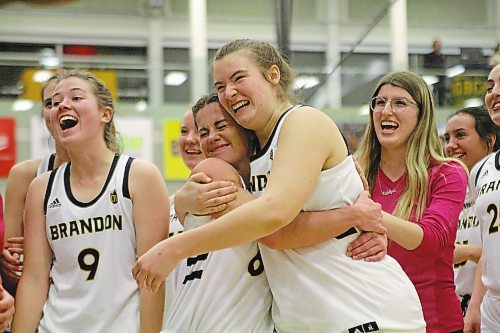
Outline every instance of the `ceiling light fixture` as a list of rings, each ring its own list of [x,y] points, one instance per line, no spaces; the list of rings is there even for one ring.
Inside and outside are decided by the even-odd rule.
[[[164,81],[165,85],[174,86],[178,86],[184,83],[187,79],[187,75],[185,72],[177,71],[170,71],[165,77]]]

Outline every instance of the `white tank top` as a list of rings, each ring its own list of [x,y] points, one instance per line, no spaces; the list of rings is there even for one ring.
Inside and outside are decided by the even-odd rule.
[[[500,293],[500,264],[499,260],[500,246],[500,235],[499,231],[500,227],[500,150],[498,152],[491,154],[476,164],[470,174],[470,181],[475,193],[475,203],[474,208],[476,215],[480,222],[480,226],[482,242],[482,282],[486,288],[496,293]]]
[[[466,245],[481,246],[481,241],[479,221],[475,215],[473,201],[468,188],[463,210],[459,216],[456,243]],[[462,263],[454,264],[454,275],[457,295],[461,297],[472,294],[476,268],[477,264],[469,260]]]
[[[373,332],[389,330],[412,331],[421,329],[423,333],[425,325],[418,295],[413,285],[400,266],[392,257],[387,256],[379,262],[370,263],[363,261],[356,261],[345,255],[347,245],[359,235],[359,231],[353,228],[333,239],[310,247],[293,250],[272,250],[260,244],[261,252],[274,300],[272,310],[272,315],[278,332]],[[354,202],[363,189],[362,184],[350,155],[341,163],[333,168],[322,171],[318,180],[304,207],[304,211],[317,211],[343,207]],[[281,127],[291,110],[280,119],[268,143],[251,162],[251,179],[254,195],[259,196],[263,193],[272,165],[273,158],[279,153],[278,142]]]
[[[173,333],[232,333],[236,332],[255,333],[272,333],[274,326],[272,322],[270,311],[272,298],[258,247],[256,242],[251,242],[239,246],[199,255],[182,261],[177,269],[184,274],[178,277],[176,291],[164,332]],[[195,216],[188,213],[183,226],[186,231],[212,221],[210,216]]]
[[[107,333],[139,332],[139,291],[131,272],[136,259],[136,240],[128,182],[129,169],[133,159],[124,155],[115,156],[106,181],[100,194],[88,203],[79,202],[73,195],[70,186],[70,164],[66,163],[51,173],[45,198],[46,222],[47,237],[54,256],[51,271],[51,282],[48,297],[43,309],[43,316],[39,325],[39,332],[62,333],[98,332]]]
[[[48,171],[52,171],[54,168],[55,158],[55,154],[52,154],[47,156],[41,160],[39,166],[38,165],[36,176],[38,176]]]

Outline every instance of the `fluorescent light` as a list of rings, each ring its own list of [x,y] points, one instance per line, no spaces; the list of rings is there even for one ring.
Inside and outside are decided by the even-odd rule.
[[[319,84],[319,78],[315,76],[306,75],[302,75],[295,78],[293,85],[294,89],[306,89],[311,88]]]
[[[147,108],[147,102],[143,100],[137,102],[135,107],[137,112],[145,112]]]
[[[40,51],[39,63],[42,67],[47,68],[58,68],[60,64],[60,61],[56,54],[54,50],[50,48],[45,48]]]
[[[52,72],[44,70],[39,70],[35,72],[33,76],[33,81],[41,83],[45,82],[52,76]]]
[[[30,100],[22,99],[15,101],[12,106],[12,111],[16,111],[14,112],[21,111],[27,111],[31,109],[34,105],[34,102]]]
[[[456,65],[446,70],[446,75],[451,78],[452,77],[459,75],[465,72],[465,67],[462,65]]]
[[[165,76],[164,83],[167,85],[174,86],[178,86],[184,83],[187,79],[187,75],[185,72],[175,71],[171,71]]]
[[[423,75],[422,77],[425,82],[430,86],[438,82],[439,80],[437,76],[433,75]]]

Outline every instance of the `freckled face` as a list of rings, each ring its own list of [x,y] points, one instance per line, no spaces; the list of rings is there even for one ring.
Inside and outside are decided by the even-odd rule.
[[[90,141],[97,139],[104,140],[103,136],[104,126],[109,120],[109,113],[105,115],[103,110],[99,108],[98,102],[91,86],[86,80],[76,77],[70,77],[61,81],[56,85],[52,99],[52,108],[50,112],[50,119],[54,135],[57,136],[64,145],[70,142],[84,142],[88,145]]]

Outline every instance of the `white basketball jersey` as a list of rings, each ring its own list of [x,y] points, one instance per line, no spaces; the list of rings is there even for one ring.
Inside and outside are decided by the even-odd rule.
[[[96,198],[89,202],[80,202],[72,195],[70,183],[70,163],[66,163],[51,173],[45,198],[46,222],[47,237],[54,256],[51,271],[51,282],[48,297],[43,309],[43,315],[38,329],[40,333],[88,333],[108,333],[139,332],[139,290],[131,272],[136,259],[136,242],[130,195],[128,187],[128,175],[133,158],[116,155],[102,190]]]
[[[166,277],[166,283],[165,304],[163,320],[163,327],[165,327],[172,301],[177,290],[177,281],[182,273],[179,272],[179,265]],[[180,222],[176,214],[174,201],[175,197],[173,194],[170,198],[170,208],[169,231],[169,237],[182,233],[184,229],[183,225]]]
[[[482,281],[485,287],[497,293],[500,293],[500,264],[499,260],[500,246],[500,235],[499,231],[500,223],[500,151],[490,155],[476,164],[471,172],[470,177],[471,186],[473,186],[476,198],[474,207],[475,213],[480,222],[482,245],[483,250],[481,259],[482,265]]]
[[[320,333],[341,332],[374,332],[395,330],[406,331],[424,331],[425,324],[418,295],[413,285],[400,266],[392,257],[388,256],[378,262],[355,261],[346,255],[346,246],[359,235],[359,231],[353,228],[328,241],[310,247],[293,250],[272,250],[261,244],[260,248],[274,300],[272,310],[272,315],[278,332],[316,332]],[[341,163],[333,168],[322,171],[315,187],[304,207],[304,211],[316,211],[327,210],[352,204],[363,190],[363,186],[355,168],[353,159],[349,156]],[[277,151],[280,131],[288,111],[279,121],[269,142],[251,163],[251,173],[252,189],[257,197],[263,193]]]
[[[41,160],[39,166],[38,165],[36,176],[38,176],[48,171],[52,171],[54,168],[55,158],[55,154],[50,154]]]
[[[481,247],[481,242],[479,222],[474,212],[473,199],[470,194],[468,187],[463,209],[459,217],[456,243],[464,245],[472,245]],[[454,265],[454,271],[456,290],[457,295],[461,297],[472,294],[475,272],[477,264],[468,260]]]
[[[178,286],[164,332],[173,333],[232,333],[236,332],[255,333],[272,333],[274,326],[272,322],[270,311],[272,298],[260,254],[256,242],[251,242],[239,246],[199,255],[182,261],[178,268],[183,274],[178,281]],[[187,214],[184,224],[185,231],[212,221],[210,216],[197,216]]]

